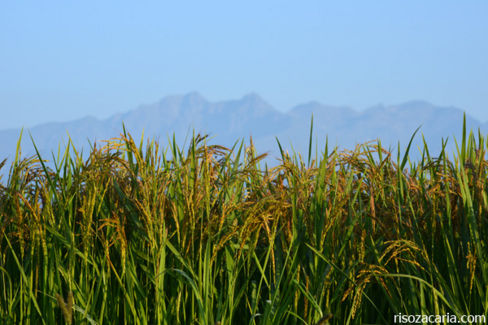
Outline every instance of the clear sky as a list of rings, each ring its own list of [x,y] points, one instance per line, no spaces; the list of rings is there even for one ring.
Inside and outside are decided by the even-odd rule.
[[[0,3],[0,128],[29,126],[48,121],[63,121],[90,115],[102,118],[134,108],[140,104],[154,102],[167,95],[185,93],[196,90],[210,100],[238,98],[251,91],[256,92],[280,110],[286,110],[299,103],[312,100],[361,109],[380,103],[393,104],[415,99],[426,100],[438,105],[452,105],[462,108],[483,121],[488,119],[488,1],[256,1],[112,1],[8,1]]]

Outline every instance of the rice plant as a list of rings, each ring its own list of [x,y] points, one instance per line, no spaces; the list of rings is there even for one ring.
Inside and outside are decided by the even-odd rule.
[[[92,148],[86,160],[70,145],[49,164],[39,155],[22,159],[20,147],[0,190],[0,323],[8,324],[392,324],[394,314],[488,314],[488,252],[484,238],[488,236],[487,141],[482,134],[467,133],[465,126],[463,136],[454,153],[443,151],[432,157],[426,144],[421,149],[423,158],[412,162],[409,158],[410,147],[395,156],[378,142],[359,145],[352,151],[324,148],[323,152],[305,160],[297,153],[287,153],[279,144],[281,159],[275,167],[268,167],[251,143],[239,141],[231,148],[210,144],[205,136],[194,135],[187,149],[177,147],[175,139],[164,147],[155,141],[137,142],[127,133]]]

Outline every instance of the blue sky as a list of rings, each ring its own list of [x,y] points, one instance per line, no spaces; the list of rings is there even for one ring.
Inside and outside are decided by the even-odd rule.
[[[251,91],[258,93],[280,110],[287,110],[296,104],[311,100],[361,109],[380,103],[393,104],[415,99],[422,99],[441,105],[452,105],[462,108],[483,121],[488,119],[488,1],[241,1],[209,1],[195,1],[85,1],[81,2],[55,1],[2,1],[0,7],[0,128],[29,126],[48,121],[63,121],[90,115],[102,118],[172,94],[180,94],[196,90],[211,100],[238,98]]]

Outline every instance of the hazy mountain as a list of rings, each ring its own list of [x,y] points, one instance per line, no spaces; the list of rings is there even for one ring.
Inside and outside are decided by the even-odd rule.
[[[57,151],[59,145],[64,146],[69,134],[76,147],[88,149],[88,141],[102,140],[121,135],[123,122],[127,129],[135,138],[139,138],[144,130],[145,137],[155,138],[166,144],[168,139],[174,134],[181,145],[193,131],[210,134],[214,143],[230,146],[237,140],[244,138],[248,141],[251,135],[258,151],[277,156],[277,147],[275,137],[279,138],[282,145],[305,154],[308,150],[310,123],[310,117],[314,115],[314,140],[319,148],[323,148],[327,136],[329,140],[329,144],[351,149],[358,143],[380,138],[385,146],[395,148],[398,141],[405,145],[417,127],[422,125],[421,130],[434,153],[439,150],[442,138],[451,138],[449,149],[454,149],[453,135],[460,140],[463,114],[463,110],[452,107],[439,107],[423,101],[413,101],[398,105],[385,106],[379,105],[359,112],[347,107],[327,106],[317,102],[311,102],[299,105],[285,113],[275,109],[256,94],[249,94],[237,100],[210,102],[195,91],[183,96],[169,96],[153,104],[141,106],[137,109],[102,120],[90,117],[64,123],[54,123],[42,124],[23,131],[22,151],[24,156],[35,154],[29,135],[29,131],[38,148],[45,158],[50,159],[52,151]],[[13,158],[20,129],[0,130],[0,160],[6,157]],[[467,114],[467,124],[470,129],[487,131],[488,124],[484,124]],[[421,145],[421,134],[414,141],[415,145]]]

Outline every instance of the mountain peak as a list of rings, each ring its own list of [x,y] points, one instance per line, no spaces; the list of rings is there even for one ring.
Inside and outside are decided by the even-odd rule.
[[[247,103],[252,104],[254,105],[259,104],[269,105],[263,98],[256,93],[254,92],[252,92],[245,95],[241,98],[241,100]]]
[[[201,99],[205,100],[205,98],[197,91],[192,91],[190,92],[189,92],[183,95],[183,98],[188,98]]]
[[[208,101],[199,93],[200,92],[194,91],[183,95],[182,100],[182,102],[186,104],[193,105],[199,103],[204,103]]]

